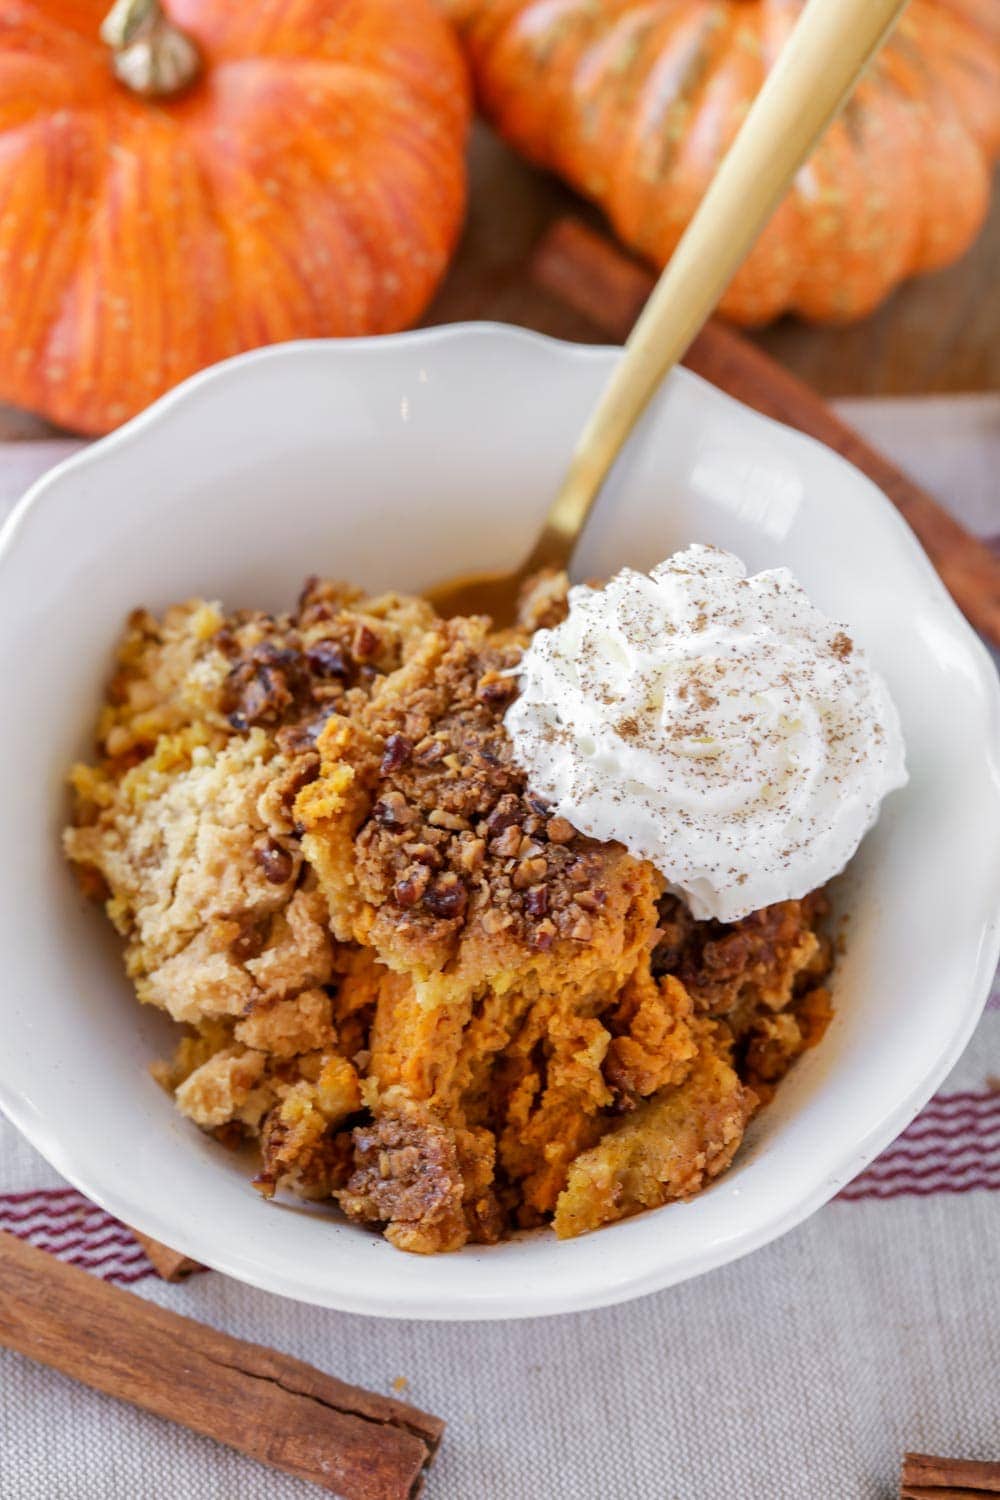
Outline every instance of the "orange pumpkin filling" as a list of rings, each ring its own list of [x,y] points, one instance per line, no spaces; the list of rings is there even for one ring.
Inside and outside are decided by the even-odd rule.
[[[292,614],[276,617],[192,602],[155,619],[141,610],[131,618],[98,727],[98,762],[73,770],[77,810],[65,844],[89,894],[100,894],[125,943],[126,966],[140,1000],[165,1008],[186,1029],[173,1061],[154,1070],[188,1118],[227,1141],[254,1140],[260,1149],[259,1190],[333,1199],[351,1218],[380,1227],[397,1247],[420,1252],[448,1250],[546,1222],[564,1237],[698,1191],[731,1162],[755,1106],[820,1032],[830,1006],[822,983],[832,964],[821,894],[767,908],[733,925],[694,921],[650,865],[582,835],[535,796],[512,757],[502,718],[517,684],[508,674],[535,627],[558,616],[565,592],[548,579],[528,594],[519,627],[495,633],[484,618],[438,619],[423,601],[393,594],[375,598],[313,579]]]

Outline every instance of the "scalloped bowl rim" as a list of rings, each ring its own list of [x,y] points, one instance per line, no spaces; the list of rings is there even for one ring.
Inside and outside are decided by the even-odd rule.
[[[982,894],[981,940],[975,974],[956,1014],[950,1044],[862,1136],[844,1143],[835,1168],[821,1172],[809,1191],[745,1229],[676,1263],[648,1264],[640,1273],[581,1284],[571,1278],[563,1285],[548,1272],[543,1289],[513,1286],[505,1293],[463,1297],[459,1306],[449,1306],[442,1293],[395,1292],[390,1284],[378,1295],[345,1287],[297,1286],[294,1271],[281,1276],[221,1242],[218,1233],[190,1223],[179,1233],[175,1219],[154,1202],[134,1203],[82,1164],[75,1141],[54,1136],[18,1086],[11,1047],[0,1054],[0,1109],[60,1174],[102,1208],[157,1239],[171,1243],[203,1263],[259,1288],[346,1311],[397,1317],[466,1319],[518,1317],[595,1308],[658,1290],[738,1258],[789,1231],[822,1206],[901,1132],[953,1067],[978,1022],[1000,954],[1000,856],[990,890]],[[575,345],[502,323],[453,324],[423,331],[361,339],[289,341],[238,355],[192,376],[119,429],[57,465],[30,487],[0,530],[0,575],[14,563],[18,545],[29,524],[47,524],[46,505],[88,470],[98,472],[108,456],[137,445],[168,416],[196,409],[207,388],[230,385],[235,393],[248,372],[265,363],[329,358],[340,362],[358,351],[392,360],[400,346],[427,348],[485,340],[501,346],[527,345],[550,359],[606,367],[619,351],[611,346]],[[896,527],[896,544],[926,591],[950,614],[951,637],[989,706],[993,744],[1000,742],[1000,688],[987,652],[952,602],[915,538],[886,498],[866,478],[814,440],[750,410],[754,423],[792,435],[796,443],[823,451],[869,490]],[[683,368],[671,375],[671,385],[687,383],[710,394],[707,399],[749,412],[740,403]],[[1000,785],[992,809],[994,830],[1000,839]],[[504,1245],[486,1252],[476,1248],[477,1255],[503,1256]],[[639,1216],[646,1221],[663,1210]]]

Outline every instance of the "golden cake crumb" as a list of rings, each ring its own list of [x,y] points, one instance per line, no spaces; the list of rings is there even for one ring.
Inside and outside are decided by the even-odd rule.
[[[258,1190],[334,1199],[351,1218],[379,1227],[398,1248],[428,1253],[495,1241],[514,1229],[551,1222],[564,1237],[697,1192],[732,1161],[751,1113],[827,1023],[830,946],[820,930],[824,897],[780,903],[734,924],[695,921],[648,863],[583,836],[535,795],[513,758],[502,718],[517,689],[516,665],[532,631],[565,611],[565,579],[549,574],[527,589],[521,627],[494,633],[485,618],[439,620],[424,601],[392,594],[371,600],[346,586],[310,579],[293,613],[275,616],[192,601],[156,618],[142,610],[131,616],[98,726],[96,763],[74,768],[75,816],[64,843],[87,894],[102,899],[125,944],[125,964],[141,1001],[161,1007],[185,1028],[173,1060],[153,1069],[188,1118],[225,1141],[258,1141]]]

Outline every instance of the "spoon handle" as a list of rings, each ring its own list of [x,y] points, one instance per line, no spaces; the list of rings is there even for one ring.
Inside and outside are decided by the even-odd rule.
[[[528,567],[566,565],[607,472],[663,377],[682,358],[822,133],[848,98],[863,69],[889,31],[907,0],[810,0],[646,304],[630,336],[622,358],[583,431]]]

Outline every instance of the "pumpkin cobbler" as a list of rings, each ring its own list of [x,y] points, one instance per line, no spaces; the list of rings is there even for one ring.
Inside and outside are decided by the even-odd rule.
[[[517,629],[495,633],[486,618],[439,619],[423,600],[391,594],[370,598],[339,584],[310,579],[292,614],[233,613],[200,601],[130,618],[99,722],[95,763],[73,769],[75,814],[64,845],[86,892],[102,902],[124,942],[126,968],[141,1002],[161,1007],[184,1029],[174,1057],[153,1070],[186,1117],[227,1144],[258,1143],[257,1189],[334,1200],[350,1219],[381,1228],[396,1247],[425,1253],[496,1241],[512,1230],[549,1223],[564,1237],[697,1192],[732,1162],[752,1113],[826,1022],[830,945],[822,933],[823,895],[780,902],[733,923],[695,920],[650,864],[581,834],[534,793],[514,760],[503,718],[519,687],[514,669],[534,630],[565,613],[565,584],[550,577],[528,590]]]

